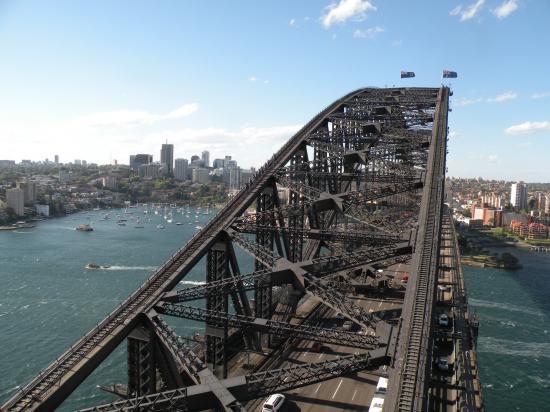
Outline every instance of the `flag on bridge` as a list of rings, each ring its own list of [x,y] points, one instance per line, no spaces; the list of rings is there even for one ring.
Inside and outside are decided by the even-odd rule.
[[[414,72],[402,71],[401,72],[401,78],[413,78],[415,77],[415,73]]]
[[[444,70],[443,73],[443,78],[457,78],[457,72],[448,70]]]

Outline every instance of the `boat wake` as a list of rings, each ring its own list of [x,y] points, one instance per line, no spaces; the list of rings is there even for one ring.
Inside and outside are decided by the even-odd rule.
[[[153,266],[120,266],[114,265],[112,266],[103,268],[102,266],[101,270],[119,271],[134,270],[153,270],[157,268]]]
[[[506,303],[502,303],[482,300],[474,299],[469,298],[468,301],[472,306],[477,307],[491,308],[513,312],[517,312],[526,314],[531,315],[540,316],[544,316],[544,313],[535,309],[531,309],[523,307],[513,305]]]
[[[514,356],[534,358],[550,358],[550,346],[544,342],[527,342],[515,341],[490,337],[480,337],[478,341],[478,352],[483,352],[508,356]]]
[[[184,280],[179,282],[180,284],[187,285],[197,286],[206,284],[206,282],[202,281],[201,281]]]

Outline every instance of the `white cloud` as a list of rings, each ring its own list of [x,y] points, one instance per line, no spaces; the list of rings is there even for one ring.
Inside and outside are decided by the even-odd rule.
[[[468,106],[474,104],[480,103],[484,100],[481,98],[469,99],[465,98],[461,98],[457,100],[456,105],[456,106],[461,107]]]
[[[341,0],[337,3],[332,3],[326,8],[327,12],[321,19],[322,24],[326,29],[337,23],[344,23],[350,19],[363,20],[369,11],[376,11],[376,7],[372,5],[371,1],[367,0]]]
[[[535,93],[531,95],[531,98],[534,99],[539,99],[543,98],[550,97],[550,92],[544,92],[542,93]]]
[[[460,5],[451,10],[449,14],[452,16],[459,16],[459,19],[461,22],[469,20],[475,17],[479,13],[483,6],[486,0],[477,0],[476,2],[471,4],[468,6],[464,6]]]
[[[190,103],[182,106],[172,111],[165,114],[155,114],[142,110],[122,110],[107,112],[96,113],[80,117],[76,121],[77,124],[82,126],[117,127],[124,127],[142,125],[151,125],[163,120],[177,119],[189,116],[198,110],[198,105],[195,103]]]
[[[379,33],[381,33],[385,31],[385,29],[379,26],[375,26],[377,27],[372,27],[365,30],[360,30],[358,29],[354,32],[353,37],[358,38],[365,38],[372,39]]]
[[[175,157],[187,158],[204,150],[209,150],[212,158],[216,158],[231,155],[244,167],[261,165],[299,129],[302,125],[285,125],[270,127],[262,127],[247,125],[231,129],[218,127],[190,128],[164,128],[159,124],[153,126],[143,125],[133,128],[104,127],[100,129],[84,125],[74,121],[65,121],[57,123],[43,123],[35,122],[0,124],[0,136],[9,137],[2,141],[2,153],[10,153],[10,158],[18,161],[26,158],[37,160],[59,154],[62,162],[69,162],[76,158],[107,165],[111,159],[116,159],[123,164],[127,164],[130,153],[152,153],[156,162],[159,158],[160,146],[167,140],[175,145]]]
[[[459,5],[457,6],[451,10],[449,14],[452,16],[458,16],[462,9],[462,5]]]
[[[266,79],[262,79],[255,76],[250,76],[248,79],[248,81],[253,83],[260,82],[261,82],[265,84],[269,84],[270,82],[270,80]]]
[[[498,160],[498,155],[494,154],[488,155],[488,158],[487,158],[489,162],[494,162]]]
[[[295,19],[293,17],[291,20],[290,18],[289,25],[291,27],[297,27],[297,24]]]
[[[514,92],[509,91],[511,92],[506,92],[492,98],[488,98],[487,101],[493,103],[501,103],[515,99],[519,96]]]
[[[517,0],[505,0],[503,3],[493,10],[493,14],[499,19],[503,19],[518,9],[518,4]]]
[[[400,38],[399,40],[395,40],[391,42],[392,47],[401,47],[403,43],[403,42]]]
[[[550,121],[532,122],[528,121],[523,123],[509,127],[505,129],[505,133],[509,135],[515,135],[528,134],[541,131],[550,131]]]

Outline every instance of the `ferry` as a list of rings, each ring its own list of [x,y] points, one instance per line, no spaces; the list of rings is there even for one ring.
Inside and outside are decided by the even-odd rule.
[[[36,226],[24,221],[17,221],[14,226],[19,229],[20,228],[33,228]]]
[[[75,229],[79,231],[88,232],[93,231],[93,228],[88,224],[80,224],[82,225],[78,225]]]
[[[106,269],[112,267],[109,265],[101,265],[94,263],[89,263],[84,267],[89,270],[100,269]]]
[[[162,225],[160,224],[156,226],[158,227],[156,228],[160,229],[164,229],[166,228]]]

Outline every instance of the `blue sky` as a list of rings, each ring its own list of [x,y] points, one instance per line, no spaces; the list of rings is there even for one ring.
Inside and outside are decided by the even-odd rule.
[[[187,157],[209,148],[212,158],[230,154],[244,167],[261,165],[293,132],[334,99],[362,86],[438,86],[443,68],[456,70],[460,77],[453,81],[449,175],[550,182],[549,154],[550,122],[550,29],[548,23],[550,4],[547,0],[438,0],[417,2],[380,0],[259,1],[92,1],[0,1],[0,158],[39,160],[59,154],[62,162],[77,158],[102,163],[115,159],[127,164],[129,153],[152,153],[158,160],[160,145],[166,139],[175,144],[175,157]],[[399,80],[401,69],[416,71],[416,79]]]

